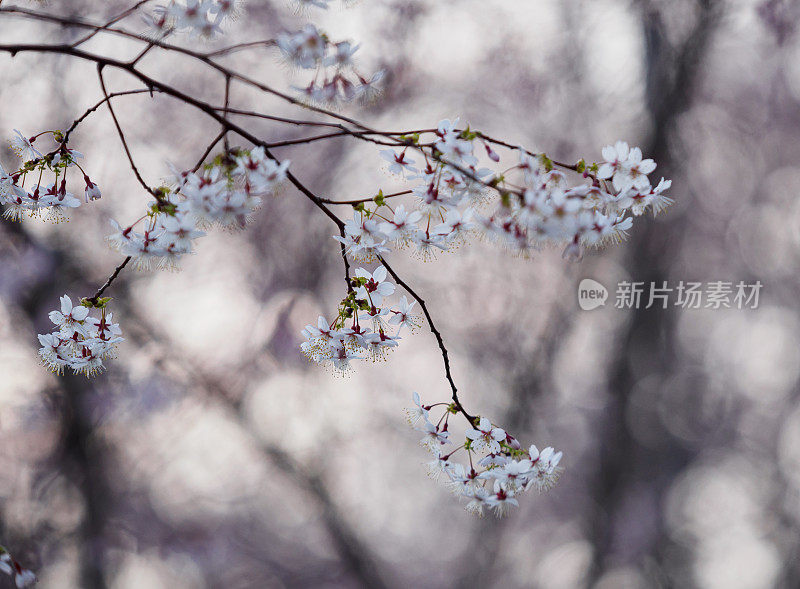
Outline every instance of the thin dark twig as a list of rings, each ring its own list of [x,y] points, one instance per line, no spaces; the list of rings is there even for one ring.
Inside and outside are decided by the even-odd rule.
[[[215,108],[215,110],[220,111],[226,114],[231,114],[256,118],[260,118],[268,120],[290,124],[300,126],[315,126],[342,129],[341,124],[319,121],[315,121],[295,119],[240,109],[234,108]]]
[[[487,142],[491,143],[515,150],[521,150],[528,155],[532,157],[536,157],[543,154],[537,154],[521,147],[522,146],[515,146],[504,141],[496,139],[487,135],[482,132],[477,132],[478,137],[479,137]],[[578,164],[569,164],[558,161],[552,160],[551,161],[553,165],[568,170],[578,172]],[[594,177],[591,173],[587,175]]]
[[[196,172],[202,165],[205,160],[213,149],[226,134],[228,129],[223,129],[208,146],[198,161],[196,165],[192,169],[192,173]],[[226,147],[226,154],[228,150]]]
[[[147,184],[142,177],[135,163],[131,153],[126,139],[124,133],[115,113],[106,88],[102,71],[104,66],[104,63],[98,63],[98,75],[102,91],[105,97],[111,115],[133,172],[140,184],[144,187],[146,191],[155,196],[156,192],[151,188]]]
[[[145,93],[153,93],[153,89],[138,89],[134,90],[115,92],[109,94],[94,105],[86,110],[81,116],[75,119],[64,135],[64,144],[68,141],[70,135],[81,122],[86,119],[89,115],[97,110],[101,106],[107,102],[112,98],[129,95]]]
[[[151,0],[141,0],[133,6],[118,15],[114,17],[105,24],[97,28],[87,35],[72,44],[73,47],[77,47],[86,42],[100,32],[108,29],[112,25],[125,18],[134,12],[142,5],[150,1]]]
[[[345,271],[345,279],[348,293],[353,292],[353,285],[351,281],[350,266],[349,261],[347,257],[345,244],[342,242],[340,242],[340,248],[341,256],[343,260]],[[344,226],[339,227],[341,237],[345,239],[345,233]]]
[[[436,338],[443,360],[446,378],[451,387],[453,404],[461,412],[471,425],[476,425],[476,417],[468,413],[464,408],[458,396],[458,390],[452,377],[448,352],[440,332],[436,327],[432,317],[424,301],[392,268],[381,255],[377,257],[397,284],[401,286],[419,303],[428,323],[430,330]]]
[[[343,201],[331,200],[333,199],[320,198],[320,201],[327,204],[342,205],[356,205],[360,203],[372,202],[377,197],[367,197],[358,199]],[[382,195],[384,199],[414,193],[411,189]]]
[[[113,273],[91,298],[87,299],[93,303],[97,303],[98,299],[104,292],[108,288],[109,288],[114,281],[125,267],[131,261],[132,257],[128,255],[123,261],[115,270]]]
[[[310,143],[331,138],[344,137],[356,137],[375,144],[396,147],[404,145],[395,140],[391,142],[373,138],[371,135],[384,135],[384,132],[360,132],[351,130],[339,125],[334,126],[344,130],[314,136],[305,138],[301,138],[270,143],[268,147],[279,147]],[[434,144],[419,144],[423,147],[432,147]]]
[[[265,47],[271,47],[276,45],[275,39],[266,40],[242,43],[230,46],[207,53],[208,57],[213,57],[225,55],[245,49],[262,46]]]
[[[228,109],[230,102],[230,92],[231,78],[228,74],[225,77],[224,108]],[[223,125],[223,132],[224,146],[226,155],[230,150],[229,142],[227,132],[227,127]]]
[[[150,41],[147,45],[138,55],[129,62],[132,65],[136,65],[152,48],[156,46],[154,42]]]

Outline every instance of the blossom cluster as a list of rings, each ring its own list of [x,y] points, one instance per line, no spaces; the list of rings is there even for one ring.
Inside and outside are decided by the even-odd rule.
[[[49,312],[49,319],[57,328],[51,333],[37,335],[41,346],[39,354],[44,365],[51,370],[61,374],[66,366],[76,373],[92,376],[104,369],[103,360],[115,357],[117,345],[123,341],[119,325],[113,322],[112,313],[106,313],[106,305],[109,299],[101,299],[95,303],[85,300],[79,305],[74,305],[69,296],[65,295],[60,298],[60,309]],[[89,314],[96,305],[100,311],[100,316],[96,317]]]
[[[171,0],[168,4],[156,6],[151,14],[146,15],[144,19],[149,29],[159,36],[166,36],[172,32],[185,33],[210,39],[222,34],[221,26],[227,20],[234,19],[238,12],[238,0]]]
[[[308,24],[299,31],[281,33],[274,42],[287,63],[302,70],[314,70],[313,79],[306,87],[296,88],[307,101],[329,104],[354,101],[370,102],[379,94],[384,72],[380,71],[370,76],[365,76],[358,71],[352,58],[360,46],[349,41],[333,42],[313,24]],[[150,32],[160,39],[172,33],[187,33],[196,37],[212,39],[223,33],[222,26],[226,21],[235,18],[239,12],[240,0],[171,0],[168,4],[158,5],[143,18]],[[327,9],[332,0],[295,0],[300,10],[312,7]],[[349,4],[351,0],[343,0],[342,4]]]
[[[36,583],[37,579],[35,575],[32,571],[21,566],[3,546],[0,546],[0,572],[13,578],[15,584],[18,589],[29,587]]]
[[[548,446],[541,451],[533,444],[526,451],[511,434],[494,425],[487,417],[475,418],[474,427],[467,429],[464,442],[453,450],[445,454],[445,448],[453,444],[448,429],[448,418],[459,411],[454,404],[442,403],[424,405],[416,391],[413,395],[414,406],[407,410],[408,422],[423,435],[420,443],[433,454],[434,459],[428,463],[428,471],[434,480],[442,480],[454,494],[465,500],[467,510],[480,516],[489,509],[499,517],[507,514],[511,508],[519,506],[517,497],[529,489],[548,490],[556,483],[563,469],[559,464],[563,454]],[[430,418],[430,411],[436,406],[444,408],[444,413],[435,425]],[[459,462],[453,457],[461,450],[467,455],[466,463]]]
[[[349,369],[351,359],[365,359],[380,360],[385,359],[387,352],[398,346],[402,328],[416,329],[420,324],[412,312],[417,302],[409,303],[405,295],[401,297],[397,305],[393,307],[385,305],[386,299],[395,292],[395,285],[387,280],[387,271],[384,266],[380,266],[372,273],[363,268],[356,269],[350,291],[340,304],[337,317],[331,324],[321,315],[316,325],[307,325],[301,334],[307,339],[300,346],[307,358],[343,373]],[[397,332],[391,333],[396,328]]]
[[[306,100],[322,103],[337,103],[357,100],[368,102],[374,99],[380,92],[380,84],[384,74],[381,70],[369,77],[362,75],[356,67],[352,58],[360,46],[349,41],[333,42],[313,24],[308,24],[302,29],[295,32],[285,32],[278,36],[277,45],[286,61],[291,65],[306,70],[314,71],[313,79],[306,87],[296,88]]]
[[[266,156],[264,148],[257,147],[251,150],[239,150],[218,156],[213,163],[205,166],[200,173],[175,171],[171,185],[159,188],[156,201],[142,218],[132,225],[125,228],[112,219],[115,232],[106,238],[112,246],[133,259],[134,266],[140,269],[161,268],[176,268],[181,257],[194,252],[193,241],[206,233],[200,229],[217,225],[228,229],[244,228],[249,217],[261,204],[263,196],[274,194],[286,179],[289,159],[280,163]],[[140,221],[145,223],[141,231],[133,230]]]
[[[479,233],[499,241],[513,251],[525,255],[548,246],[561,246],[567,258],[579,259],[587,247],[598,247],[625,239],[635,217],[649,209],[657,213],[673,202],[664,193],[672,183],[663,179],[653,188],[647,176],[656,168],[653,160],[643,159],[640,148],[631,148],[623,141],[603,149],[604,162],[588,165],[583,161],[559,171],[546,154],[535,154],[517,147],[517,163],[501,173],[480,165],[475,150],[476,144],[482,144],[489,160],[498,164],[500,156],[481,133],[457,129],[457,121],[440,121],[433,142],[421,142],[419,134],[399,138],[409,143],[405,147],[380,151],[390,171],[411,184],[409,192],[416,198],[414,204],[390,207],[382,192],[370,203],[360,204],[346,226],[343,240],[348,254],[356,260],[370,261],[396,247],[413,244],[423,260],[462,243],[467,235]],[[571,186],[568,173],[583,180]]]
[[[77,161],[83,157],[81,153],[68,147],[64,135],[61,131],[46,131],[28,138],[15,128],[10,144],[12,150],[22,161],[20,166],[13,172],[7,172],[0,164],[0,205],[4,206],[3,217],[20,222],[26,215],[32,218],[43,217],[48,220],[57,223],[65,220],[67,211],[81,206],[81,201],[67,190],[68,169],[79,168],[85,184],[85,199],[86,203],[101,198],[101,192],[97,185],[92,181]],[[57,145],[51,152],[43,153],[34,146],[36,140],[45,135],[51,135]]]

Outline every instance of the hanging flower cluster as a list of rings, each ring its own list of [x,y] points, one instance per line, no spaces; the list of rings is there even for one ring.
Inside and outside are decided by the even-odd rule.
[[[313,80],[304,88],[296,88],[306,100],[321,103],[336,103],[357,100],[368,102],[375,98],[380,92],[379,86],[384,74],[382,70],[368,78],[358,72],[352,58],[360,46],[349,41],[333,42],[311,23],[299,31],[278,35],[277,44],[287,62],[293,66],[306,70],[314,71]]]
[[[163,37],[173,32],[182,33],[187,33],[191,35],[211,39],[223,33],[221,25],[238,15],[237,0],[171,0],[169,4],[156,6],[151,13],[144,16],[144,20],[150,30],[159,37]]]
[[[60,309],[49,312],[49,318],[57,329],[53,333],[37,335],[41,346],[39,354],[44,365],[51,370],[59,374],[63,373],[65,367],[70,368],[74,373],[92,376],[104,369],[103,360],[115,357],[117,345],[123,341],[119,325],[113,322],[111,313],[106,313],[106,305],[110,299],[106,298],[93,301],[86,299],[82,300],[80,305],[74,305],[69,296],[65,295],[60,298]],[[89,315],[93,308],[99,309],[100,317]]]
[[[330,323],[321,315],[316,326],[307,325],[301,334],[307,339],[301,345],[301,349],[309,359],[343,373],[350,369],[350,360],[359,359],[384,360],[388,352],[397,347],[403,327],[408,327],[410,332],[420,326],[418,319],[413,313],[416,302],[409,303],[404,295],[395,307],[386,305],[386,298],[395,293],[395,285],[388,281],[386,267],[380,266],[372,273],[363,268],[356,269],[348,295],[341,301],[336,319]],[[389,333],[396,328],[396,333]]]
[[[248,219],[261,203],[264,196],[276,193],[285,181],[289,163],[288,159],[280,163],[267,157],[262,146],[250,150],[239,150],[218,156],[213,163],[206,165],[201,172],[175,172],[172,184],[157,191],[156,200],[144,216],[131,225],[123,229],[116,221],[112,221],[115,232],[106,238],[114,248],[133,259],[134,266],[140,269],[161,268],[176,268],[181,257],[194,252],[193,241],[206,233],[198,228],[208,228],[214,225],[229,229],[244,228]],[[144,224],[140,232],[133,229],[140,223]]]
[[[67,210],[81,207],[81,201],[67,190],[68,169],[77,168],[82,174],[85,185],[85,199],[86,203],[101,198],[101,191],[76,161],[83,155],[67,146],[64,134],[60,131],[45,131],[28,138],[15,128],[10,144],[12,151],[23,160],[14,172],[7,172],[0,164],[0,203],[3,207],[3,217],[20,222],[25,216],[33,218],[42,218],[57,223],[66,220]],[[51,136],[57,145],[53,150],[44,154],[33,145],[43,136]]]
[[[484,511],[491,510],[499,517],[507,514],[511,508],[518,506],[517,497],[527,490],[534,489],[541,491],[548,490],[557,482],[562,470],[559,464],[563,454],[548,446],[540,452],[534,444],[524,450],[516,439],[485,417],[476,418],[472,428],[467,429],[464,441],[454,449],[446,452],[453,445],[448,428],[448,418],[459,411],[454,403],[423,404],[417,392],[413,396],[414,406],[407,410],[408,422],[418,431],[424,433],[420,443],[434,455],[434,459],[428,463],[429,474],[436,480],[442,480],[453,493],[466,501],[466,509],[477,515],[483,515]],[[444,408],[443,414],[434,425],[430,418],[430,411],[436,407]],[[459,451],[465,460],[458,463]]]

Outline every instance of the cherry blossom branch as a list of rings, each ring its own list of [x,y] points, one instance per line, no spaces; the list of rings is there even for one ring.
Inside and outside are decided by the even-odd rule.
[[[341,125],[333,125],[341,129],[344,134],[385,145],[410,146],[425,154],[424,145],[415,145],[409,142],[389,137],[394,143],[382,143],[365,135],[389,135],[375,130],[356,120],[326,109],[306,103],[235,71],[229,69],[213,61],[209,54],[201,53],[152,39],[120,29],[108,27],[103,30],[108,32],[147,42],[167,50],[179,52],[201,61],[226,76],[278,97],[292,104],[356,126],[363,131],[353,131]],[[97,29],[98,25],[79,20],[53,16],[29,10],[13,8],[6,9],[0,8],[0,13],[7,12],[37,19],[60,23],[65,26],[78,26]],[[461,166],[447,161],[434,154],[430,154],[434,160],[448,165],[471,180],[485,185],[501,194],[516,193],[516,191],[485,182]],[[556,165],[569,169],[576,169],[577,166],[552,162]],[[295,140],[278,145],[291,145],[306,142],[302,140]],[[336,135],[326,135],[318,138],[325,139]],[[128,64],[134,65],[138,58]]]
[[[128,63],[93,54],[64,45],[51,45],[22,44],[18,45],[0,45],[0,50],[14,54],[21,51],[29,51],[62,53],[97,62],[104,95],[108,96],[102,77],[102,69],[106,66],[116,67],[130,73],[149,87],[157,89],[203,111],[222,124],[225,129],[234,131],[255,145],[265,146],[265,153],[272,158],[267,144],[219,114],[213,107],[178,90],[147,76]],[[422,298],[404,281],[400,278],[381,256],[379,256],[390,275],[416,299],[422,308],[431,330],[437,340],[443,359],[446,377],[451,388],[453,401],[456,407],[470,423],[475,424],[475,418],[465,410],[458,396],[458,390],[452,377],[448,352],[440,332],[435,326],[431,315]],[[344,223],[325,206],[325,202],[313,193],[289,171],[286,178],[329,217],[337,226],[343,236]],[[113,118],[137,178],[141,178],[130,155],[124,136],[112,108],[111,110]],[[344,262],[347,282],[350,286],[349,263],[342,245],[342,254]],[[354,137],[363,137],[364,133],[352,132]],[[464,170],[465,175],[475,178],[470,171]],[[141,179],[140,181],[150,192],[154,193]],[[446,164],[458,169],[458,166],[445,161]],[[366,129],[370,133],[380,134],[380,132]],[[424,148],[417,146],[413,146],[424,153]],[[409,145],[398,140],[397,145]],[[437,154],[431,154],[433,158],[439,160]],[[115,272],[114,279],[119,273]]]
[[[202,62],[222,73],[228,81],[233,79],[274,95],[292,104],[356,126],[363,131],[353,131],[340,124],[329,125],[342,129],[342,134],[349,134],[355,137],[369,140],[377,144],[402,146],[410,144],[405,141],[395,139],[393,143],[386,143],[371,139],[366,135],[382,135],[387,137],[400,134],[383,132],[372,129],[358,121],[327,109],[308,104],[294,97],[270,87],[247,76],[229,69],[215,62],[212,57],[225,54],[231,51],[261,46],[274,45],[274,40],[265,40],[239,44],[205,54],[109,26],[127,16],[148,0],[143,0],[115,19],[104,25],[99,25],[78,19],[61,17],[17,7],[5,8],[0,7],[0,13],[6,13],[58,23],[64,26],[74,26],[94,29],[92,35],[102,31],[149,43],[145,51],[129,63],[135,65],[144,53],[154,46],[168,50],[182,53]],[[513,149],[518,147],[490,137],[482,133],[477,133],[480,137],[492,143]],[[483,183],[480,179],[476,178],[467,170],[453,164],[448,164],[456,170],[475,181]],[[551,160],[553,165],[578,172],[578,165],[568,164]],[[307,142],[303,140],[292,140],[274,146],[292,145]],[[433,128],[407,133],[407,134],[436,132]],[[313,139],[325,139],[337,136],[332,134]],[[422,151],[423,146],[413,145],[413,147]],[[526,150],[529,155],[534,156],[538,155]],[[312,124],[308,122],[294,124]],[[249,115],[263,116],[255,113]],[[245,114],[243,111],[235,114]]]
[[[80,57],[96,61],[98,65],[98,73],[105,98],[109,105],[110,110],[133,171],[139,181],[151,194],[156,194],[144,181],[136,167],[120,124],[110,103],[110,98],[105,86],[102,70],[107,64],[127,71],[137,77],[150,88],[156,88],[201,109],[221,123],[225,131],[233,130],[255,144],[268,148],[272,144],[266,144],[233,124],[226,118],[217,114],[211,106],[190,97],[181,92],[161,84],[138,71],[134,65],[105,58],[63,46],[31,46],[25,47],[17,46],[3,49],[13,54],[20,50],[34,50],[64,52]],[[472,418],[462,407],[457,396],[457,389],[450,373],[447,352],[440,334],[433,325],[431,316],[426,307],[420,302],[440,346],[445,364],[447,377],[453,391],[454,399],[459,409],[468,419]],[[297,188],[338,225],[340,235],[344,236],[343,223],[325,206],[325,202],[314,194],[289,173],[288,178]],[[352,289],[349,264],[344,246],[342,243],[340,249],[345,267],[345,277],[349,293]],[[366,138],[366,133],[383,134],[377,131],[357,132],[342,128],[340,133],[326,135],[324,138],[346,134],[359,138]],[[403,282],[414,298],[420,301],[423,300]],[[233,76],[226,74],[226,87]],[[120,272],[115,272],[105,289]],[[391,137],[399,145],[406,144]],[[470,172],[464,170],[465,175],[472,176]],[[414,147],[425,153],[421,146]],[[229,110],[226,99],[225,112]],[[298,142],[309,142],[308,138]],[[432,154],[435,160],[437,154]],[[267,148],[267,154],[271,156]],[[121,271],[124,265],[118,269]]]
[[[94,296],[74,306],[68,295],[61,297],[61,310],[48,314],[58,330],[39,337],[43,363],[58,373],[66,367],[89,376],[99,371],[122,338],[119,326],[106,319],[104,294],[125,268],[174,267],[208,226],[245,227],[248,216],[286,180],[337,226],[347,291],[332,322],[323,316],[303,330],[306,340],[299,346],[309,358],[345,373],[354,359],[382,359],[399,344],[401,328],[419,326],[411,310],[418,302],[441,353],[452,401],[424,404],[416,392],[409,418],[412,425],[422,420],[423,443],[436,457],[432,467],[446,473],[459,492],[470,500],[467,509],[481,513],[486,505],[501,516],[518,503],[514,496],[530,488],[546,489],[557,481],[561,454],[551,447],[523,449],[519,441],[485,417],[472,415],[463,407],[451,370],[449,351],[425,301],[382,257],[391,247],[413,242],[424,259],[457,246],[472,233],[482,230],[521,254],[544,245],[565,244],[564,257],[579,258],[584,249],[623,239],[633,220],[649,207],[656,213],[672,201],[662,193],[672,182],[663,180],[654,188],[647,177],[657,165],[623,141],[604,148],[601,164],[565,164],[466,128],[457,128],[458,121],[442,120],[437,128],[401,133],[376,130],[348,116],[309,104],[216,61],[214,57],[274,43],[268,40],[244,43],[209,53],[188,49],[111,26],[143,5],[142,1],[104,25],[16,9],[4,9],[0,12],[93,31],[74,44],[0,44],[0,52],[30,52],[70,56],[95,64],[104,99],[76,120],[70,131],[101,104],[106,103],[135,177],[158,202],[150,203],[144,214],[125,230],[114,220],[115,233],[107,240],[127,256]],[[126,72],[153,93],[160,92],[207,115],[222,127],[191,172],[177,172],[169,184],[150,189],[139,172],[111,98],[103,76],[106,67]],[[348,138],[394,148],[380,151],[391,172],[420,183],[414,189],[343,201],[320,197],[288,170],[290,161],[274,158],[271,149]],[[6,217],[39,216],[46,210],[51,218],[62,219],[64,210],[81,205],[66,189],[68,167],[80,166],[59,131],[44,131],[27,138],[18,131],[11,144],[23,162],[18,171],[0,176]],[[311,25],[296,33],[283,33],[275,43],[292,63],[314,72],[314,80],[302,91],[309,99],[322,102],[372,98],[382,72],[366,80],[350,60],[357,47],[348,41],[335,43]],[[224,99],[221,107],[145,73],[136,66],[153,47],[191,57],[224,77]],[[213,37],[235,6],[221,2],[171,2],[154,10],[150,23],[165,36],[177,31]],[[326,117],[326,121],[305,121],[233,108],[231,102],[234,81]],[[275,141],[251,131],[248,124],[232,121],[231,116],[256,117],[299,126],[325,127],[314,135]],[[132,60],[122,60],[83,50],[79,45],[102,32],[147,44]],[[520,161],[495,172],[480,166],[474,146],[482,144],[493,163],[502,160],[489,144],[513,150]],[[447,455],[441,449],[451,443],[448,419],[459,412],[467,419],[466,440]],[[419,197],[419,207],[389,206],[384,199],[414,193]],[[476,208],[492,190],[497,193],[496,208],[487,219]],[[48,133],[60,144],[57,150],[42,156],[37,138]],[[570,178],[555,167],[592,177],[592,183],[570,186]],[[100,191],[84,171],[87,202],[100,197]],[[346,223],[328,205],[346,205],[356,208]],[[349,256],[358,261],[383,263],[374,271],[358,266],[352,276]],[[221,140],[225,147],[200,174],[196,173]],[[407,292],[396,305],[384,303],[398,285]],[[252,146],[230,149],[229,133],[240,136]],[[44,171],[53,172],[59,184],[41,184]],[[470,465],[451,463],[451,456],[460,450]],[[419,152],[425,160],[419,169],[406,151]],[[100,318],[90,316],[91,307],[102,307]],[[133,228],[146,219],[142,233]],[[429,420],[430,411],[444,413]]]

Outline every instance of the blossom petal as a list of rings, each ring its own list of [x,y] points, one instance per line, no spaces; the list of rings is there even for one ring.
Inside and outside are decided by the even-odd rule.
[[[65,315],[69,315],[72,310],[73,306],[70,297],[67,295],[65,295],[60,298],[61,306],[61,312]]]
[[[386,280],[387,275],[387,271],[384,266],[380,266],[373,272],[372,276],[375,281],[380,283]]]
[[[88,316],[90,309],[86,307],[82,306],[78,306],[73,308],[72,313],[72,318],[77,321],[83,321]]]

